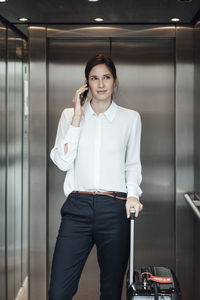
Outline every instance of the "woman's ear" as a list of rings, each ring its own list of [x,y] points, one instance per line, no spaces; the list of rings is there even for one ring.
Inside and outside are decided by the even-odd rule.
[[[116,78],[114,81],[114,87],[117,87],[118,84],[118,80]]]

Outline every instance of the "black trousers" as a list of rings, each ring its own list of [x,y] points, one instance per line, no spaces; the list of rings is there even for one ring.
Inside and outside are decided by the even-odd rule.
[[[97,257],[100,270],[100,300],[120,300],[122,291],[124,277],[128,262],[129,257],[130,229],[130,219],[126,215],[125,200],[115,198],[105,195],[98,195],[74,193],[70,193],[67,199],[61,209],[61,214],[62,218],[54,252],[51,273],[51,280],[48,295],[50,300],[71,300],[77,291],[80,278],[82,271],[88,256],[94,244],[97,246]],[[116,196],[126,197],[126,193],[118,192]]]

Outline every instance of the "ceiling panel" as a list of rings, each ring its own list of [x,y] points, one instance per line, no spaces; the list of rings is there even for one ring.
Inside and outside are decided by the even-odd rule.
[[[177,0],[100,0],[97,2],[90,2],[86,0],[27,0],[9,0],[4,3],[0,3],[0,15],[11,23],[16,24],[21,22],[17,21],[19,17],[25,17],[29,18],[29,23],[44,23],[48,24],[71,23],[97,23],[93,20],[97,17],[100,17],[104,19],[104,23],[122,23],[163,24],[170,24],[172,16],[180,18],[180,23],[191,23],[200,9],[200,0],[187,0],[183,1]]]

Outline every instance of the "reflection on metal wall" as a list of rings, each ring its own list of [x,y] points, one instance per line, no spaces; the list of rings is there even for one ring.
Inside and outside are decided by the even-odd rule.
[[[195,37],[194,41],[195,57],[195,68],[194,97],[194,171],[195,173],[194,190],[200,194],[200,20],[195,27]],[[199,220],[195,216],[194,225],[194,264],[195,268],[194,273],[195,289],[194,287],[195,293],[195,300],[200,298],[200,287],[199,283],[200,273],[200,224]]]
[[[47,155],[46,150],[47,136],[46,125],[47,121],[46,106],[46,31],[45,27],[30,28],[29,35],[29,51],[30,85],[30,102],[29,111],[30,115],[29,120],[30,129],[29,146],[29,156],[30,154],[29,166],[30,170],[29,175],[30,188],[29,186],[29,204],[30,217],[29,222],[30,226],[29,235],[29,285],[29,300],[40,300],[46,299],[46,261],[47,253],[46,248],[47,230],[46,232],[47,214],[48,209],[46,200],[47,194],[47,180],[46,163]]]
[[[29,200],[28,202],[29,192],[29,183],[28,179],[29,173],[29,165],[28,161],[29,159],[28,155],[29,151],[29,139],[28,141],[29,135],[29,103],[28,68],[28,46],[27,41],[23,40],[23,87],[22,85],[23,93],[23,106],[22,110],[23,116],[22,121],[23,119],[22,136],[22,176],[22,195],[23,193],[22,200],[22,256],[22,280],[27,277],[28,261],[28,226],[29,222],[28,218]]]
[[[176,104],[175,102],[176,108],[176,160],[175,165],[176,171],[176,236],[176,268],[183,293],[183,300],[193,299],[193,256],[193,215],[188,207],[184,198],[184,193],[189,190],[193,191],[194,176],[193,153],[194,149],[193,144],[193,95],[194,73],[193,50],[192,52],[193,43],[193,28],[181,26],[176,28]]]
[[[7,214],[6,212],[7,218],[7,271],[8,299],[12,300],[15,296],[15,279],[14,275],[15,265],[15,127],[15,111],[16,109],[15,104],[16,104],[15,99],[15,37],[14,32],[8,29],[8,39],[7,44],[8,46],[7,51],[8,55],[7,68]]]
[[[6,191],[6,145],[5,140],[6,142],[6,89],[5,91],[6,83],[6,29],[4,25],[0,23],[0,50],[1,48],[0,55],[0,286],[1,296],[3,300],[6,299],[6,263],[5,259],[6,255],[6,244],[5,246],[6,238]]]
[[[27,176],[23,179],[23,168],[27,167],[29,159],[23,160],[23,131],[24,127],[23,108],[23,45],[25,42],[17,33],[1,24],[1,49],[3,49],[3,57],[1,57],[1,97],[0,101],[1,109],[1,164],[0,168],[1,172],[0,182],[1,198],[1,220],[1,263],[0,267],[2,271],[0,275],[1,291],[1,300],[13,300],[17,294],[27,273],[27,252],[28,248],[27,237],[22,237],[23,227],[27,227],[27,217],[28,213],[27,206],[28,200],[27,193],[23,193],[23,185],[28,186]],[[24,206],[27,210],[22,210]],[[23,274],[22,271],[22,264],[23,266]],[[25,261],[23,255],[25,255]]]
[[[175,76],[174,45],[174,38],[161,39],[157,38],[151,39],[123,40],[118,38],[113,40],[113,58],[118,66],[119,82],[119,100],[122,106],[136,110],[140,112],[142,119],[142,132],[141,155],[143,170],[143,177],[142,188],[144,192],[142,199],[141,199],[144,204],[144,209],[136,224],[136,265],[166,265],[175,270],[175,240],[174,207],[175,201],[174,186],[175,182],[174,173],[175,149],[174,139],[175,123],[174,117],[175,113],[174,108],[174,80]],[[159,227],[159,231],[154,229]]]

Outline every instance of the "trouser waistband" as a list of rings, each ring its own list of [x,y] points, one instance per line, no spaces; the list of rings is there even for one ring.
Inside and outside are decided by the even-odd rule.
[[[119,199],[126,200],[127,200],[127,197],[122,197],[118,196],[118,194],[122,194],[126,195],[126,193],[113,191],[103,192],[97,192],[81,191],[72,191],[72,193],[88,194],[97,195],[106,195],[111,197],[115,197]]]

